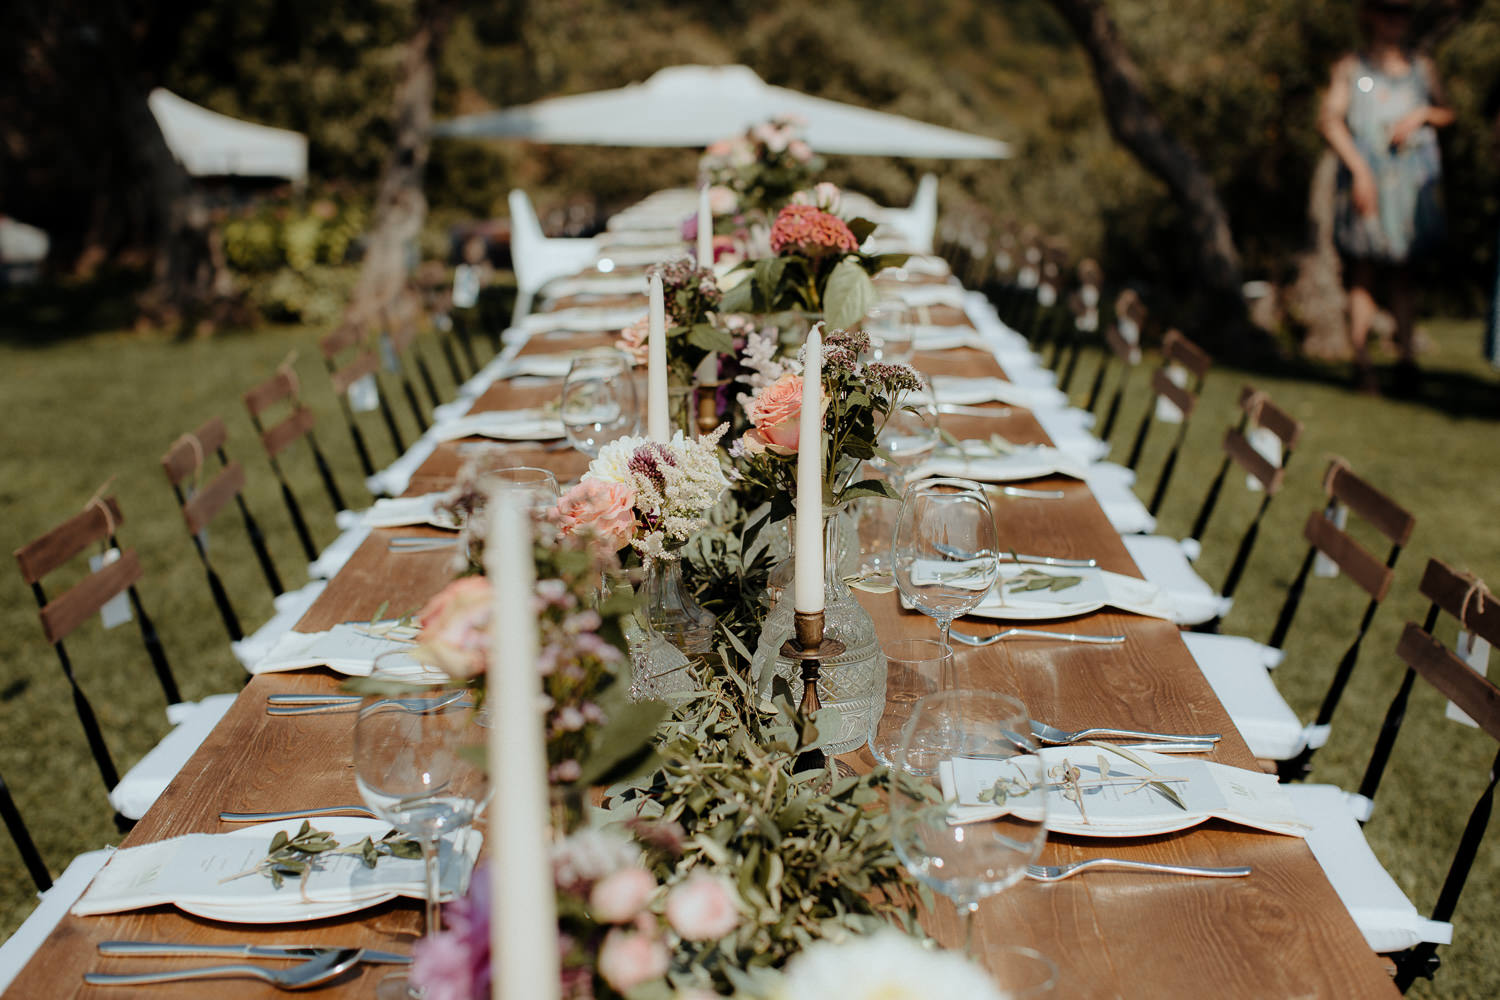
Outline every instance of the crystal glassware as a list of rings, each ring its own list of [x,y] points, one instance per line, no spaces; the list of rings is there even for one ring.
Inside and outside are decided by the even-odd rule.
[[[871,354],[874,360],[892,363],[909,363],[914,352],[912,312],[901,300],[894,298],[885,298],[877,301],[866,314],[863,329],[871,338]]]
[[[938,477],[913,484],[904,493],[892,545],[892,564],[898,590],[913,607],[937,621],[943,645],[949,645],[949,631],[953,619],[976,608],[998,579],[1000,568],[997,530],[992,510],[983,487],[972,481]]]
[[[574,358],[563,383],[560,406],[560,416],[567,439],[576,449],[595,458],[603,446],[617,439],[638,433],[641,417],[635,382],[631,375],[632,363],[626,355],[613,348],[603,348],[580,353]]]
[[[899,747],[903,729],[911,717],[916,703],[926,695],[953,688],[954,657],[951,648],[936,640],[907,638],[885,643],[881,646],[886,659],[885,707],[875,722],[870,740],[870,751],[881,763],[892,766]]]

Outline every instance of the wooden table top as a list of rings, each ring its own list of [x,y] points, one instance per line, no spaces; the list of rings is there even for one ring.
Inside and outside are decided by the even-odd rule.
[[[1196,865],[1252,865],[1248,879],[1211,880],[1100,872],[1052,885],[1025,881],[983,904],[976,920],[976,951],[1000,944],[1032,944],[1061,967],[1057,998],[1199,997],[1209,992],[1226,998],[1396,996],[1396,991],[1302,841],[1213,822],[1171,835],[1107,840],[1053,835],[1045,848],[1044,863],[1060,863],[1101,854]],[[957,650],[959,683],[1017,694],[1036,716],[1064,728],[1104,722],[1168,731],[1224,733],[1211,759],[1253,769],[1255,761],[1169,622],[1105,611],[1069,624],[1080,631],[1124,632],[1127,642],[1110,648],[1026,642]],[[166,792],[124,841],[125,847],[192,832],[221,832],[220,810],[260,811],[359,801],[353,777],[350,714],[272,718],[262,709],[271,692],[334,691],[340,679],[328,670],[258,675]],[[400,899],[344,917],[282,927],[229,925],[188,916],[168,907],[114,915],[65,919],[4,996],[18,998],[124,995],[117,990],[82,986],[82,972],[193,966],[203,959],[103,959],[95,945],[109,939],[236,943],[309,942],[407,951],[422,928],[419,903]],[[375,530],[297,626],[307,632],[370,617],[384,601],[394,613],[417,607],[451,578],[451,551],[392,555],[385,546],[390,535],[414,533],[403,528]],[[1064,491],[1063,500],[995,499],[1002,544],[1060,556],[1093,556],[1106,569],[1138,576],[1122,542],[1083,483],[1059,478],[1039,485]],[[930,619],[901,610],[895,594],[860,594],[883,640],[934,633]],[[1028,412],[1014,408],[1006,418],[944,418],[944,427],[961,436],[998,432],[1015,441],[1047,440]],[[917,357],[918,367],[929,373],[1000,373],[989,355],[965,350]],[[456,446],[444,444],[418,470],[409,493],[425,492],[450,482],[460,460]],[[476,410],[530,405],[556,394],[555,384],[520,389],[500,382],[477,400]],[[518,444],[515,463],[551,467],[562,477],[577,477],[585,465],[577,454]],[[325,988],[327,996],[368,996],[392,967],[362,966]],[[940,941],[959,941],[954,907],[942,900],[921,920]],[[186,998],[205,995],[203,983],[133,987],[130,997]],[[267,995],[264,985],[227,980],[211,985],[219,1000]],[[965,621],[964,629],[988,633],[993,623]]]

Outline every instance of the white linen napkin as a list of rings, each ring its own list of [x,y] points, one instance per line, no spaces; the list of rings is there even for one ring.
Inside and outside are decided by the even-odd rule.
[[[579,307],[529,315],[522,319],[520,329],[529,334],[557,331],[582,332],[603,332],[623,329],[647,315],[645,307],[627,307],[593,308]]]
[[[485,437],[500,440],[552,440],[564,437],[565,433],[561,419],[554,415],[546,415],[535,410],[519,411],[488,411],[470,414],[436,426],[431,430],[437,441],[450,441],[473,436]]]
[[[990,449],[980,452],[970,443],[962,453],[940,453],[917,466],[907,477],[912,480],[937,476],[962,478],[982,482],[1000,483],[1027,480],[1059,474],[1082,480],[1087,477],[1088,465],[1067,454],[1049,446],[1022,446],[1007,454],[997,455]]]
[[[460,527],[448,514],[439,513],[436,506],[447,495],[443,493],[429,493],[417,496],[378,499],[371,507],[358,513],[358,523],[368,528],[424,525],[456,531]]]
[[[961,285],[952,284],[885,282],[878,285],[878,293],[883,296],[889,296],[898,299],[910,307],[928,307],[940,305],[963,309],[965,305],[965,292]]]
[[[996,402],[1032,409],[1067,406],[1067,396],[1056,389],[1022,385],[994,376],[967,377],[938,375],[931,377],[930,381],[939,403],[950,403],[968,405]]]
[[[280,672],[325,666],[347,676],[368,676],[372,671],[376,659],[384,654],[410,652],[415,629],[397,627],[393,620],[374,623],[346,622],[320,632],[286,632],[248,671],[252,674]],[[425,677],[432,672],[413,660],[409,665],[413,679]],[[395,665],[395,669],[406,672],[404,661]]]

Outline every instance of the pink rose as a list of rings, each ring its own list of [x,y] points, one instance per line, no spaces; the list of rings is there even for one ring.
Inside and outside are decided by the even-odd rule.
[[[665,976],[670,964],[670,954],[664,944],[656,938],[640,932],[614,928],[607,933],[598,956],[598,970],[611,987],[623,994],[641,984]]]
[[[695,871],[684,881],[673,888],[667,896],[665,911],[669,925],[684,939],[694,941],[718,940],[732,932],[739,922],[739,915],[735,906],[734,891],[724,878],[701,871]]]
[[[418,648],[431,663],[455,678],[466,679],[485,673],[489,646],[488,631],[492,606],[490,585],[487,577],[471,576],[454,581],[427,602],[419,614],[420,632],[417,641]]]
[[[636,366],[645,365],[648,360],[648,345],[647,345],[649,322],[648,317],[644,317],[638,321],[624,328],[619,335],[619,348],[630,357]]]
[[[803,389],[801,376],[789,373],[761,389],[747,407],[747,416],[754,430],[746,435],[748,449],[757,444],[781,454],[793,454],[799,449],[800,413]],[[756,435],[759,440],[752,443],[751,434]]]
[[[617,550],[629,544],[635,534],[634,491],[626,484],[589,478],[585,478],[560,499],[557,508],[560,533],[570,535],[584,528],[594,530],[609,548]]]
[[[657,887],[656,879],[643,868],[631,867],[613,873],[596,884],[590,894],[589,905],[594,917],[604,923],[623,924],[629,922],[643,909]]]
[[[801,163],[808,163],[813,157],[813,152],[811,147],[804,141],[800,139],[792,139],[787,146],[787,151],[792,158]]]

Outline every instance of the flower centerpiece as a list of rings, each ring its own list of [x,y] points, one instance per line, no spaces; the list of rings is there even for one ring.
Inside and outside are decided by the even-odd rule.
[[[837,214],[842,197],[837,187],[823,182],[810,191],[798,192],[776,217],[770,232],[771,256],[741,265],[749,272],[724,293],[719,308],[725,312],[765,313],[796,310],[821,314],[834,329],[855,326],[876,300],[871,276],[884,268],[904,264],[908,254],[865,254],[859,249],[877,225],[862,217],[846,221]]]
[[[798,116],[786,115],[753,126],[742,134],[713,143],[707,147],[699,163],[700,176],[708,184],[727,188],[737,195],[740,210],[747,213],[761,213],[768,217],[782,206],[793,193],[808,186],[823,164],[803,137],[804,122]]]
[[[673,423],[680,428],[691,429],[698,408],[690,404],[700,388],[717,387],[721,364],[716,360],[733,356],[735,348],[733,336],[719,320],[718,311],[721,295],[713,270],[698,267],[689,258],[684,257],[652,267],[651,271],[661,277],[664,292],[665,344],[669,383],[680,402],[674,408]],[[617,344],[638,366],[646,364],[648,319],[643,318],[620,332]]]

